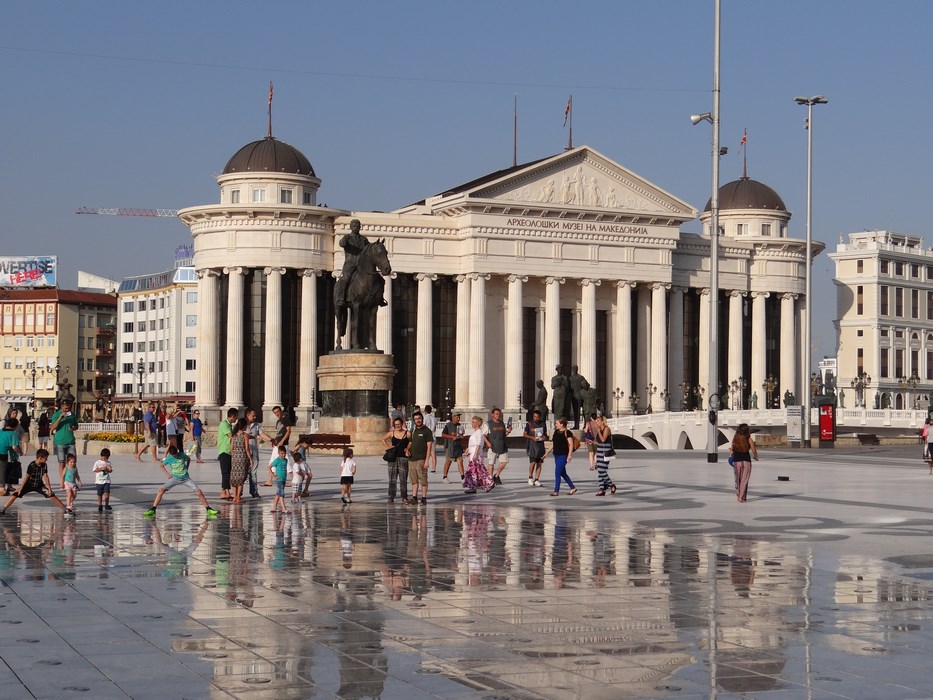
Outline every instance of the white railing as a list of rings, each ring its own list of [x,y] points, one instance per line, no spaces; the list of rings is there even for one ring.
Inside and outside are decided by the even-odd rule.
[[[861,408],[849,409],[836,409],[837,432],[846,432],[843,428],[860,431],[865,428],[882,427],[905,429],[920,429],[927,417],[927,411],[923,409],[914,410],[870,409]],[[709,412],[705,409],[685,412],[657,412],[649,414],[625,414],[609,419],[610,427],[615,430],[634,426],[638,427],[666,425],[699,425],[705,423]],[[786,409],[747,409],[745,410],[724,410],[717,412],[717,425],[735,427],[743,422],[755,427],[786,426]],[[819,417],[818,408],[811,408],[811,425],[816,425]]]
[[[127,429],[127,422],[88,422],[86,423],[79,423],[78,430],[87,433],[105,432],[110,433],[124,433]]]

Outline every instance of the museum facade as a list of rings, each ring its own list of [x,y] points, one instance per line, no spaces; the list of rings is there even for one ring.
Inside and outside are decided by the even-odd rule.
[[[578,366],[609,412],[692,408],[708,397],[710,209],[700,214],[703,233],[684,233],[681,226],[697,218],[697,209],[587,146],[492,173],[391,212],[345,211],[317,205],[320,180],[303,153],[269,136],[237,150],[218,178],[221,202],[182,210],[179,215],[192,232],[199,301],[196,404],[212,415],[229,406],[293,406],[302,425],[316,404],[318,358],[334,349],[333,287],[344,258],[338,242],[357,218],[369,239],[384,239],[393,270],[377,320],[377,347],[393,355],[397,371],[390,400],[483,414],[495,404],[517,418],[534,398],[537,378],[548,388],[556,367]],[[787,389],[798,395],[806,241],[788,237],[789,213],[779,195],[762,183],[745,177],[723,186],[720,195],[720,395],[738,402],[765,404],[765,391],[773,402]]]

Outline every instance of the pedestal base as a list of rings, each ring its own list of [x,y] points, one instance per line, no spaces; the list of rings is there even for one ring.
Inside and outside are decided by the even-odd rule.
[[[392,356],[380,353],[344,351],[320,357],[317,371],[322,412],[319,422],[319,432],[345,434],[350,436],[356,455],[381,455],[385,449],[380,439],[389,428],[388,397],[396,371]]]

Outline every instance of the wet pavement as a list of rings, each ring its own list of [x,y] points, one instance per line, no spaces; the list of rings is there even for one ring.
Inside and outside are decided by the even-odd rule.
[[[595,498],[595,474],[575,460],[570,469],[580,492],[551,499],[550,486],[528,487],[522,454],[514,451],[501,488],[471,497],[433,473],[428,505],[385,504],[385,463],[362,457],[351,506],[340,504],[337,458],[314,457],[312,494],[294,514],[271,515],[271,489],[240,507],[217,501],[217,462],[191,469],[221,516],[209,520],[189,490],[169,492],[153,521],[142,517],[161,481],[158,467],[115,456],[113,512],[98,514],[92,486],[81,490],[73,520],[33,493],[0,518],[0,695],[4,698],[484,698],[610,698],[643,697],[913,698],[933,696],[929,672],[933,607],[933,518],[928,507],[933,480],[914,447],[823,451],[767,451],[753,469],[748,503],[737,504],[727,464],[707,465],[704,453],[620,452],[610,471],[620,490],[614,497]],[[90,483],[90,457],[79,462]]]

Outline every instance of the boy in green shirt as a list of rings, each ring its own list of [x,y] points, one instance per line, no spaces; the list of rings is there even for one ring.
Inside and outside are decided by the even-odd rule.
[[[287,510],[285,503],[285,488],[288,470],[287,449],[284,445],[278,448],[278,457],[272,461],[269,467],[270,479],[275,482],[276,492],[271,512],[275,514],[279,506],[281,506],[281,512],[285,513]]]
[[[168,478],[159,490],[150,509],[144,512],[144,517],[154,517],[158,506],[166,492],[179,485],[184,485],[195,493],[201,503],[205,508],[208,517],[218,516],[218,511],[210,507],[203,492],[189,475],[188,469],[190,458],[182,452],[180,456],[176,445],[170,445],[164,460],[160,463],[160,467]]]

